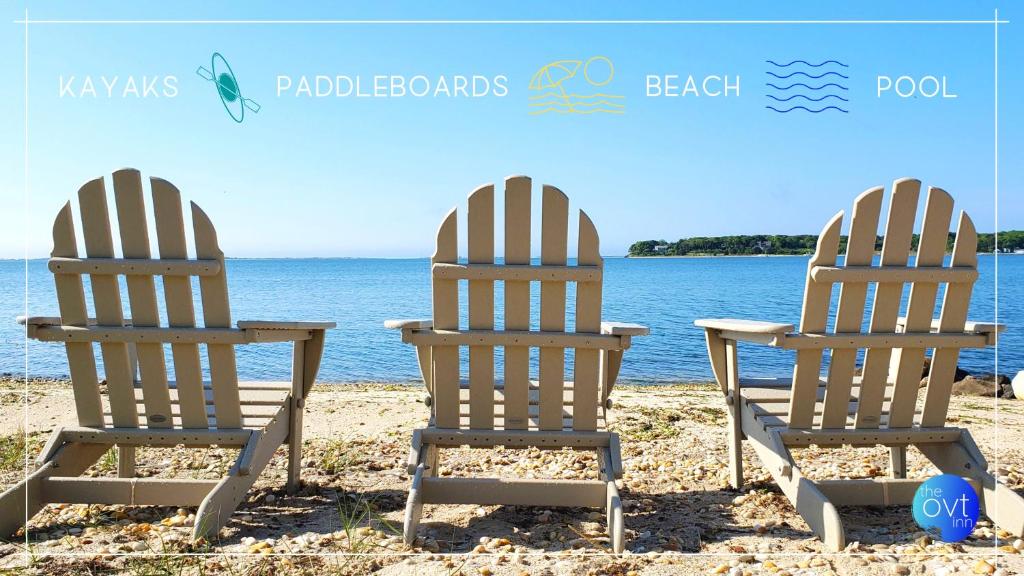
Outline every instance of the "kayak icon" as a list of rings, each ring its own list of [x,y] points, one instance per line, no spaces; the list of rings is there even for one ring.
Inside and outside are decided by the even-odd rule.
[[[209,69],[201,66],[196,70],[197,75],[208,81],[214,82],[220,99],[225,109],[232,118],[239,123],[243,121],[246,108],[254,113],[258,113],[261,107],[253,100],[242,96],[237,79],[225,58],[219,52],[213,52]]]

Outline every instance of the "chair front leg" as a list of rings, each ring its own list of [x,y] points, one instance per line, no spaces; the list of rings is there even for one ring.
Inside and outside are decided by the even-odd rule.
[[[301,463],[302,429],[304,413],[304,390],[306,346],[306,341],[295,341],[293,349],[293,363],[292,390],[288,400],[288,461],[286,491],[293,494],[299,488],[301,481]]]
[[[740,393],[738,358],[736,340],[724,340],[726,367],[726,396],[728,420],[728,441],[730,476],[730,485],[735,489],[739,489],[743,486],[742,447],[743,434],[742,427],[742,399]]]
[[[286,490],[290,492],[297,490],[301,482],[302,435],[305,401],[315,383],[322,359],[326,333],[326,329],[313,329],[308,340],[295,341],[293,347],[293,359],[292,388],[288,406],[288,434],[287,438],[289,455]]]

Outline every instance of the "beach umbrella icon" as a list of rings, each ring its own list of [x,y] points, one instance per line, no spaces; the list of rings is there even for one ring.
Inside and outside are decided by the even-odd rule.
[[[529,90],[542,90],[550,88],[557,88],[562,90],[562,83],[574,77],[577,73],[582,63],[580,60],[560,60],[548,64],[542,67],[533,75],[528,86]]]
[[[201,65],[196,72],[198,76],[215,83],[219,97],[227,112],[236,122],[241,123],[244,118],[244,113],[247,108],[254,113],[259,113],[260,105],[251,99],[246,98],[242,96],[237,80],[230,66],[224,57],[219,53],[215,52],[212,56],[209,70]]]

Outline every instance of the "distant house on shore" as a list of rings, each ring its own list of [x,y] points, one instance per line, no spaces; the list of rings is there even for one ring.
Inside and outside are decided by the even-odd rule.
[[[655,245],[653,249],[656,254],[665,254],[668,248],[668,244],[657,244],[659,245]]]

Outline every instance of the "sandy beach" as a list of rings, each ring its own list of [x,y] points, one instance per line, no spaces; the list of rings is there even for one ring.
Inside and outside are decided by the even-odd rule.
[[[915,529],[909,508],[842,508],[850,546],[840,554],[826,553],[750,451],[745,453],[747,485],[742,492],[727,487],[724,415],[718,389],[711,385],[625,386],[616,391],[613,428],[622,435],[625,469],[622,491],[626,513],[627,555],[609,555],[602,510],[484,506],[426,506],[416,548],[408,550],[401,543],[402,515],[409,481],[404,464],[411,429],[425,424],[428,413],[420,385],[319,385],[309,397],[305,424],[304,489],[293,496],[283,492],[286,456],[282,448],[217,540],[189,542],[194,509],[108,506],[50,506],[29,524],[29,549],[21,542],[0,544],[0,570],[47,574],[109,573],[228,574],[310,573],[331,574],[733,574],[1014,574],[1024,571],[1023,545],[983,520],[970,539],[954,546],[931,541]],[[993,399],[962,396],[952,400],[953,425],[969,427],[1002,481],[1024,492],[1024,401],[1001,401],[996,435]],[[596,460],[587,453],[464,449],[442,452],[441,474],[579,478],[596,477]],[[235,456],[230,450],[141,449],[138,473],[145,476],[217,477]],[[0,482],[5,488],[22,476],[26,414],[23,381],[0,381],[0,437],[4,451]],[[66,381],[35,381],[29,383],[28,451],[34,456],[52,427],[73,423],[73,401]],[[886,450],[820,449],[812,447],[796,454],[811,477],[867,477],[886,474]],[[922,456],[911,450],[910,475],[934,474]],[[89,475],[113,475],[116,462],[111,454],[89,471]]]

